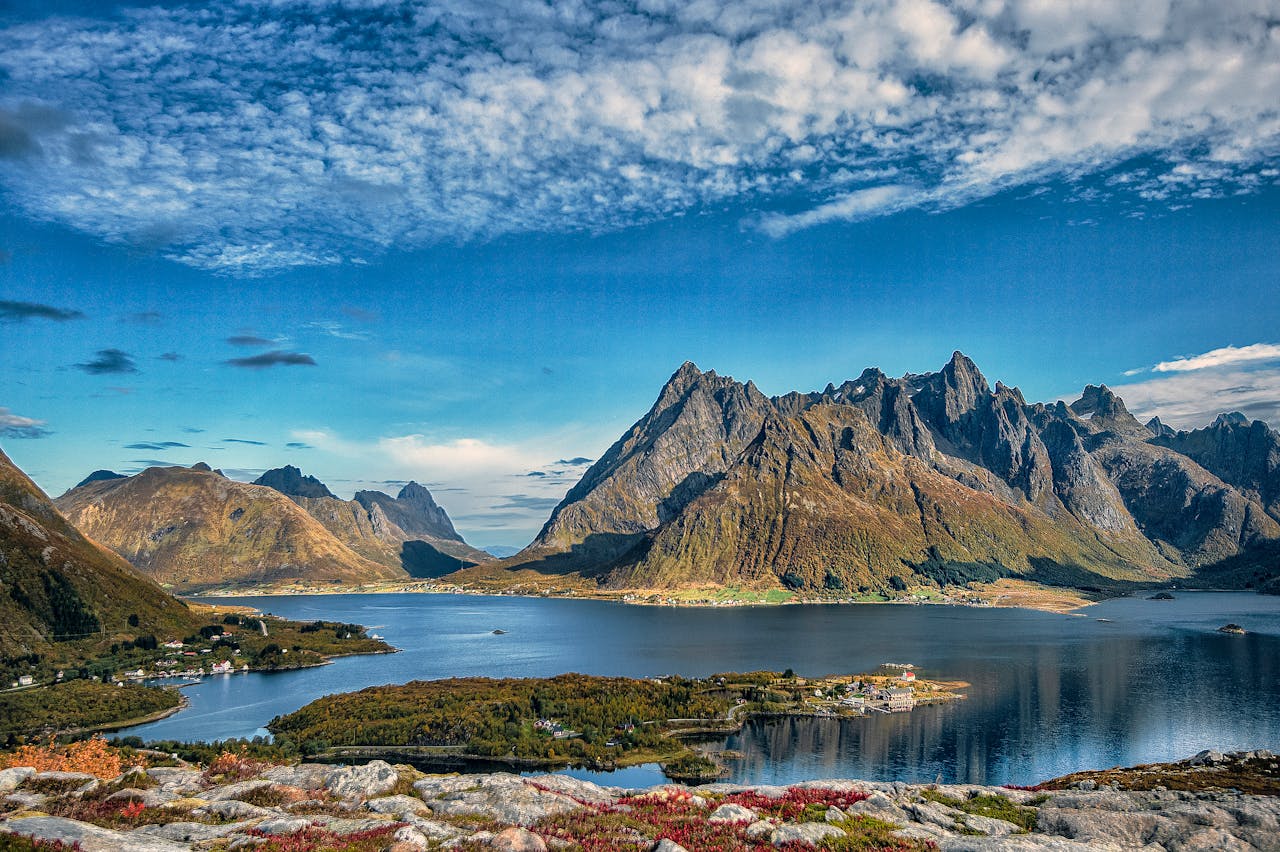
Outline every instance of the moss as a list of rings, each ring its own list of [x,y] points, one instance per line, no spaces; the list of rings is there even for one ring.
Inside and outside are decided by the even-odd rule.
[[[926,799],[961,811],[967,814],[1002,820],[1018,826],[1024,833],[1033,831],[1036,825],[1037,815],[1035,808],[1016,804],[1006,797],[998,795],[980,794],[963,800],[951,797],[934,790],[923,790],[920,795]],[[981,834],[973,831],[961,822],[958,827],[964,834]]]
[[[866,816],[856,816],[833,824],[845,831],[845,837],[829,838],[821,842],[820,848],[840,852],[921,852],[938,849],[935,845],[927,841],[902,838],[894,834],[900,827],[889,822]]]

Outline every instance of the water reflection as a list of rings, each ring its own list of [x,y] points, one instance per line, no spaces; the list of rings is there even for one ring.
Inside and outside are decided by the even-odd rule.
[[[1225,637],[1175,633],[1164,637],[1116,637],[1102,641],[1038,647],[1021,659],[985,667],[957,659],[954,671],[973,684],[965,701],[918,709],[912,713],[847,720],[809,718],[757,721],[726,741],[726,748],[743,753],[742,760],[729,761],[734,780],[780,784],[809,777],[847,776],[929,781],[1027,784],[1087,767],[1101,767],[1185,756],[1204,748],[1259,748],[1277,744],[1280,671],[1275,638],[1263,636]]]
[[[292,618],[354,621],[374,627],[403,653],[337,660],[333,665],[297,672],[219,676],[185,690],[193,706],[171,718],[126,732],[150,738],[211,739],[255,735],[267,721],[325,694],[417,679],[457,676],[548,676],[568,671],[605,675],[643,676],[793,668],[806,676],[867,671],[886,661],[912,661],[924,675],[972,683],[963,702],[852,721],[797,719],[754,724],[727,744],[745,756],[733,765],[736,780],[778,783],[819,776],[1028,783],[1083,768],[1181,758],[1205,748],[1280,748],[1280,599],[1250,594],[1178,593],[1177,601],[1155,602],[1139,598],[1106,601],[1079,618],[1024,611],[925,606],[800,606],[730,609],[681,609],[626,606],[607,602],[495,597],[390,595],[259,598],[252,601],[265,610]],[[1251,631],[1245,636],[1220,635],[1215,628],[1231,621]]]

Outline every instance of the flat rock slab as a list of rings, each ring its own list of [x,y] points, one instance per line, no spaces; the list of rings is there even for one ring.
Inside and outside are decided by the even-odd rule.
[[[277,816],[278,812],[273,810],[242,802],[233,799],[210,802],[198,808],[193,812],[200,816],[215,816],[233,820],[243,820],[267,818]]]
[[[414,787],[433,812],[440,814],[457,815],[472,813],[485,815],[501,822],[527,827],[548,816],[580,809],[583,805],[571,797],[534,786],[518,776],[507,773],[498,773],[492,775],[463,777],[429,778],[415,783]]]
[[[0,793],[6,793],[14,790],[30,777],[35,774],[36,770],[30,767],[14,767],[9,769],[0,770]]]
[[[60,841],[68,845],[77,844],[83,852],[189,852],[190,848],[187,844],[174,842],[161,838],[155,838],[110,830],[74,820],[57,817],[43,816],[7,820],[0,822],[0,832],[29,836],[48,841]]]
[[[611,804],[631,791],[616,787],[606,787],[565,775],[545,774],[525,778],[525,782],[541,788],[568,796],[581,802],[592,804]]]
[[[311,826],[311,820],[300,817],[278,817],[271,819],[264,820],[253,827],[256,831],[272,835],[293,835],[305,830]]]
[[[303,763],[295,766],[281,766],[273,767],[264,771],[260,777],[275,783],[310,790],[323,788],[327,780],[334,771],[334,767],[330,765],[313,763]]]
[[[394,795],[371,799],[365,802],[365,808],[372,812],[397,816],[404,814],[420,814],[429,813],[430,808],[420,799],[405,795]]]
[[[177,822],[168,824],[147,825],[129,832],[131,837],[150,838],[166,840],[181,843],[201,843],[227,836],[251,827],[252,822],[240,822],[215,825],[193,822]]]
[[[399,783],[399,776],[394,767],[382,760],[375,760],[363,765],[339,768],[331,771],[325,780],[325,787],[335,796],[346,799],[375,797],[387,793]]]
[[[786,824],[776,828],[769,839],[774,846],[782,846],[788,843],[801,843],[816,847],[824,840],[837,838],[846,836],[843,830],[833,825],[827,823],[808,822],[808,823]]]

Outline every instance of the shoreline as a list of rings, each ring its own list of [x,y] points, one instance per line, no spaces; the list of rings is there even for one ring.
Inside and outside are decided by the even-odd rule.
[[[87,734],[116,732],[124,729],[152,723],[172,716],[189,708],[191,703],[182,692],[179,685],[152,688],[171,690],[178,695],[179,701],[177,705],[139,717],[123,720],[119,720],[99,725],[69,729],[57,732],[59,736],[76,736]]]
[[[276,586],[204,590],[174,593],[198,605],[209,606],[196,599],[207,598],[307,597],[312,596],[397,594],[458,595],[576,600],[597,600],[637,606],[702,609],[815,605],[858,605],[865,604],[954,606],[976,609],[1022,609],[1066,615],[1079,615],[1079,610],[1105,600],[1143,591],[1159,591],[1167,587],[1154,587],[1109,594],[1097,599],[1091,599],[1078,590],[1061,587],[1050,587],[1014,578],[1004,578],[987,586],[998,597],[993,601],[977,602],[951,598],[937,599],[929,598],[874,600],[847,598],[805,598],[776,601],[762,600],[654,599],[680,590],[622,590],[606,592],[592,591],[549,591],[541,593],[443,585],[426,581],[419,582],[352,586]],[[969,592],[979,594],[988,589],[976,589]],[[1208,591],[1204,590],[1174,589],[1174,591]],[[635,599],[635,595],[646,595],[645,599]]]

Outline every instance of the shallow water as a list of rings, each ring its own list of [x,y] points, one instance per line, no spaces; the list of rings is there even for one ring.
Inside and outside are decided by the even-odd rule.
[[[380,684],[453,676],[547,676],[569,671],[606,675],[643,676],[792,668],[802,676],[869,671],[886,661],[914,663],[922,676],[968,681],[967,700],[901,714],[850,720],[800,718],[753,723],[726,743],[744,757],[729,764],[736,782],[779,783],[821,777],[1027,784],[1074,770],[1181,758],[1207,748],[1280,748],[1280,598],[1240,593],[1176,593],[1175,601],[1150,601],[1144,596],[1109,600],[1068,616],[1022,610],[900,605],[810,605],[714,609],[640,607],[602,601],[414,594],[265,597],[246,602],[288,618],[352,621],[368,625],[403,653],[336,660],[333,665],[303,671],[219,676],[185,689],[192,707],[170,718],[122,732],[152,739],[208,740],[264,734],[265,723],[322,695]],[[632,769],[612,782],[630,786],[662,780],[652,767]],[[1246,636],[1221,635],[1215,629],[1231,621],[1246,627]]]

